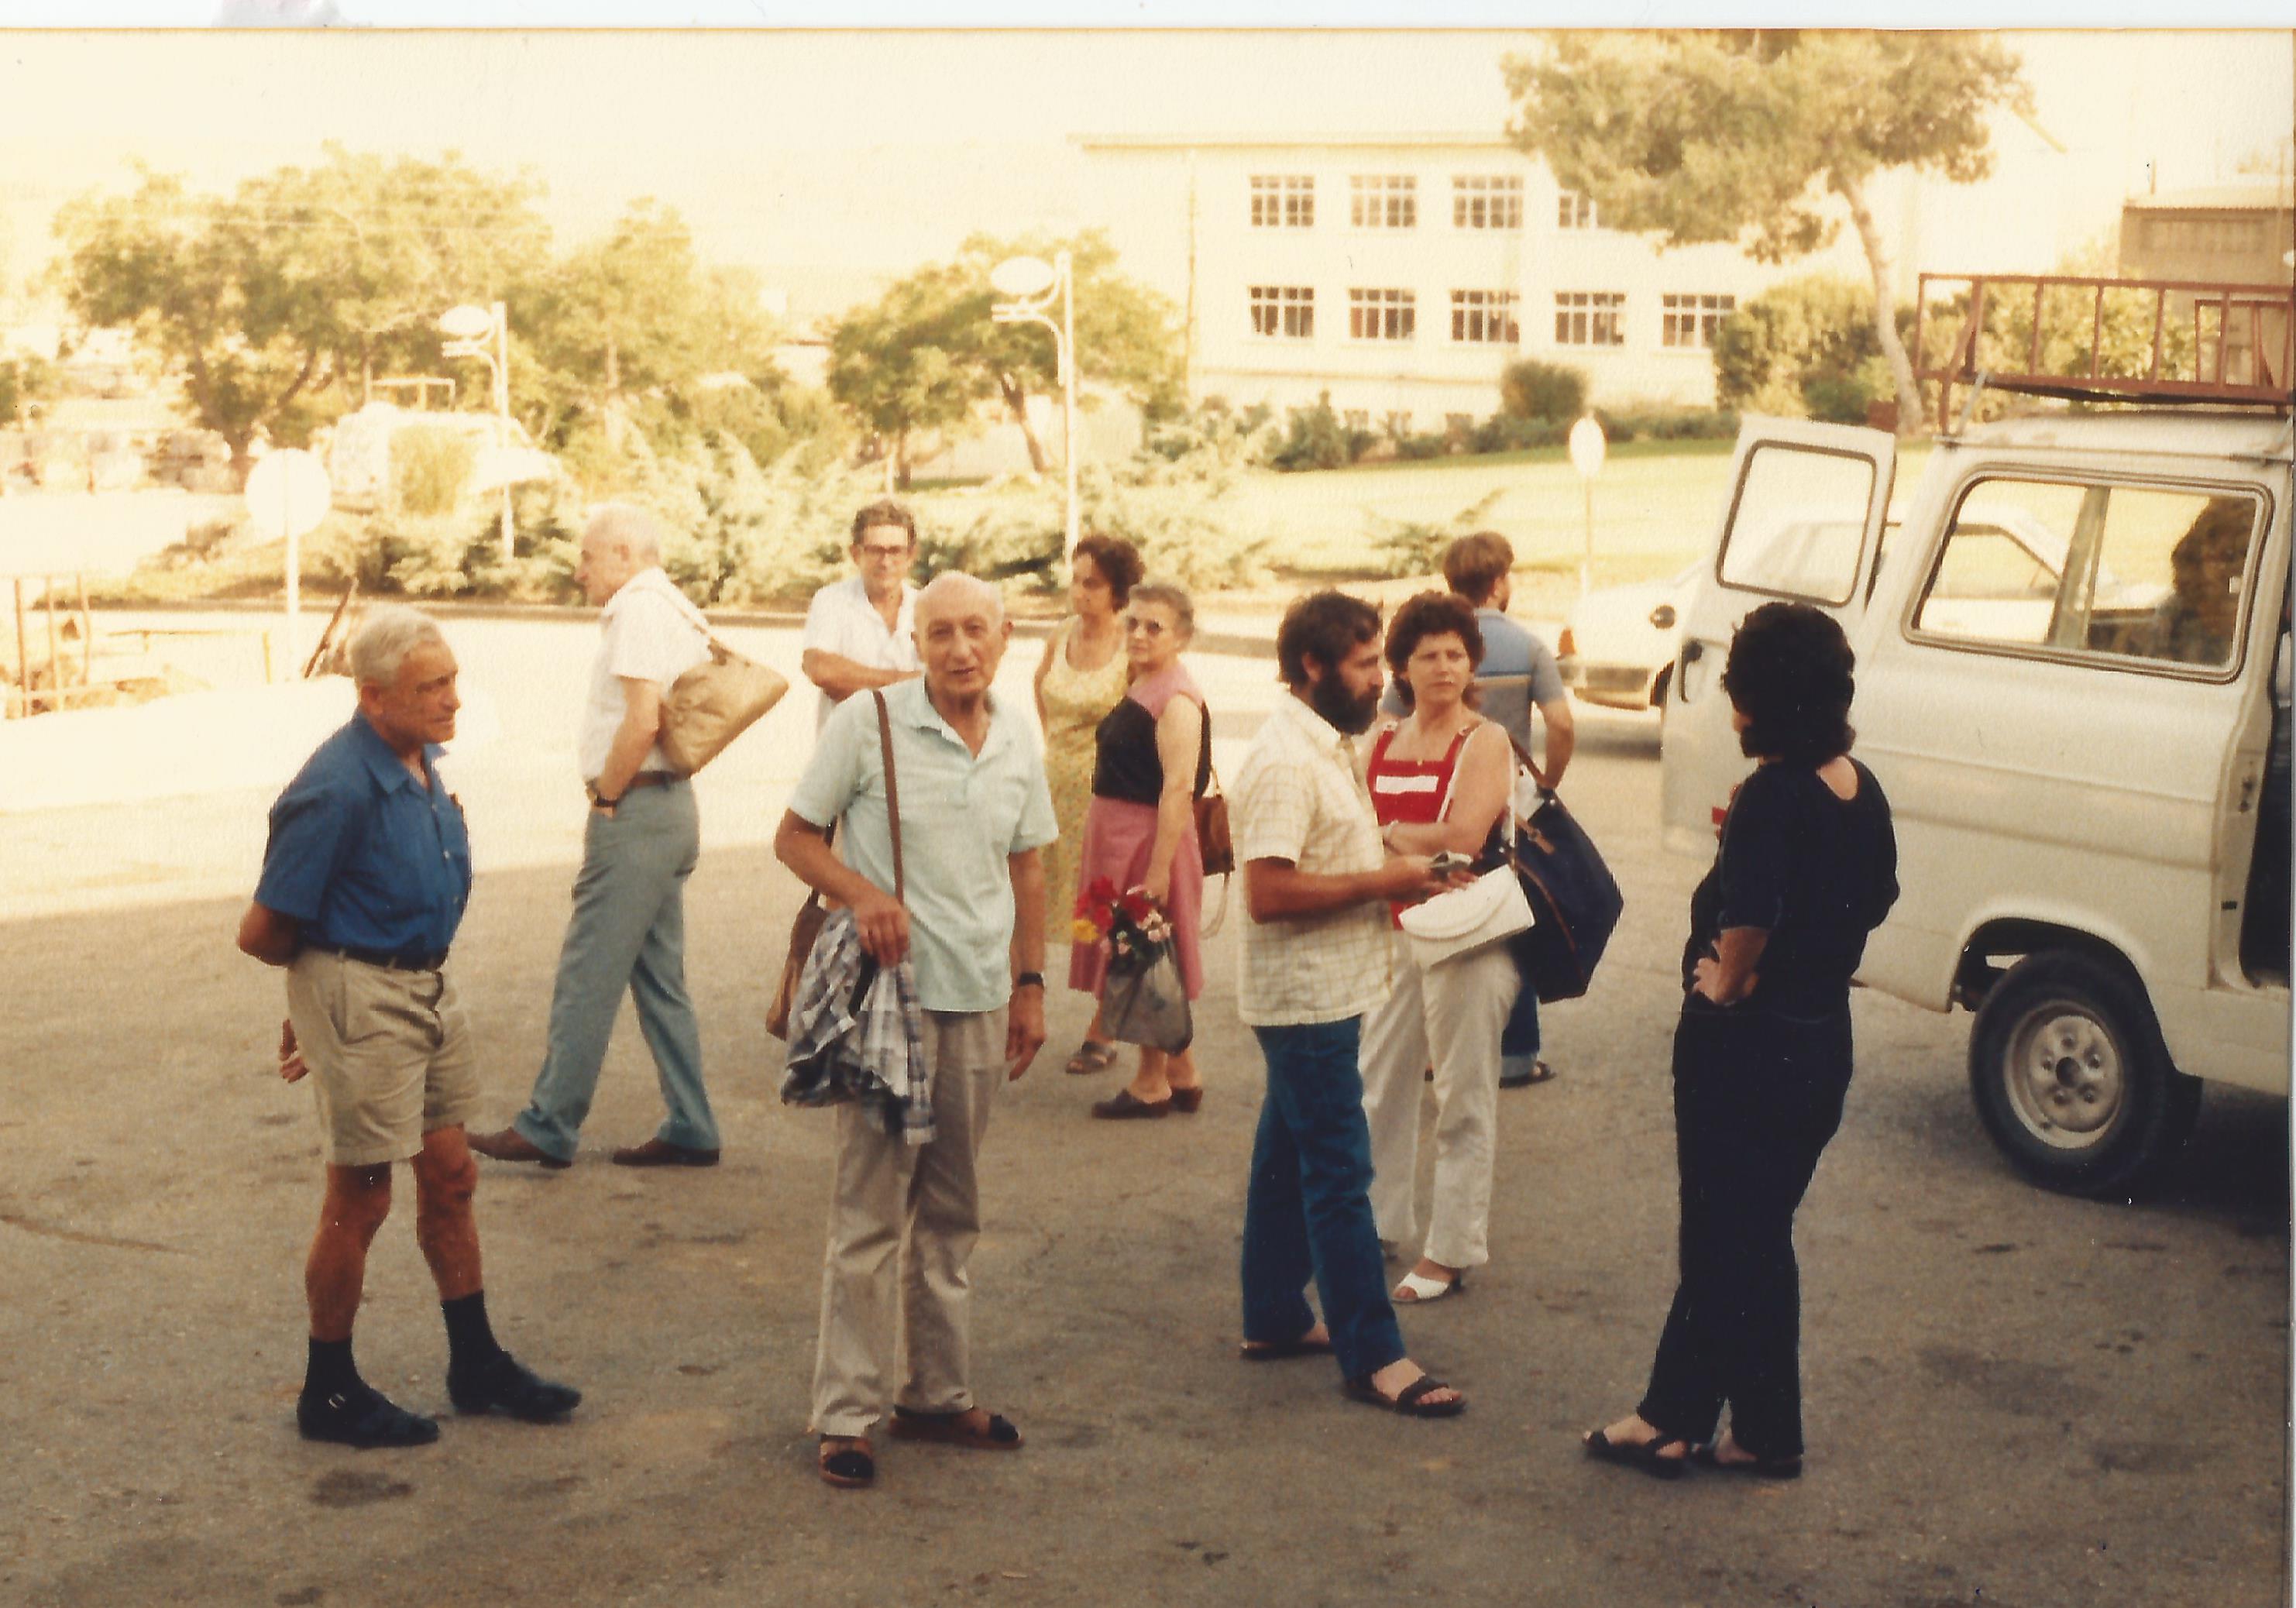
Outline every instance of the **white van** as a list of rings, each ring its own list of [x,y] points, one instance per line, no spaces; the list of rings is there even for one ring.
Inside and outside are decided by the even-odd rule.
[[[2029,417],[1943,436],[1882,551],[1896,442],[1878,431],[1750,418],[1743,424],[1719,533],[1686,612],[1665,715],[1662,798],[1668,846],[1707,857],[1731,790],[1746,772],[1718,682],[1735,625],[1752,606],[1779,596],[1811,603],[1841,620],[1857,653],[1856,748],[1889,794],[1899,838],[1901,898],[1866,949],[1859,981],[1933,1010],[1974,1010],[1968,1070],[1979,1115],[2012,1162],[2042,1184],[2092,1194],[2121,1192],[2185,1137],[2206,1079],[2286,1095],[2290,1082],[2286,726],[2292,426],[2281,413],[2153,409]],[[2268,767],[2278,709],[2280,764]]]

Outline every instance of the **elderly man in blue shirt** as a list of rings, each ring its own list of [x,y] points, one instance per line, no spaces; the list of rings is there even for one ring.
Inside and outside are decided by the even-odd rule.
[[[448,1394],[457,1409],[540,1422],[563,1417],[581,1399],[575,1389],[538,1379],[496,1341],[486,1312],[472,1200],[477,1173],[463,1127],[480,1097],[471,1033],[444,965],[472,887],[471,849],[460,807],[434,769],[441,745],[455,734],[457,662],[434,622],[411,608],[373,608],[348,644],[359,708],[348,723],[322,743],[273,807],[262,875],[236,939],[244,953],[287,970],[288,1015],[280,1046],[283,1078],[312,1079],[326,1166],[325,1198],[305,1269],[311,1338],[297,1423],[304,1438],[365,1448],[422,1444],[438,1439],[436,1420],[401,1408],[360,1378],[350,1351],[368,1248],[390,1208],[393,1162],[409,1161],[416,1185],[416,1238],[439,1291],[449,1341]]]
[[[954,572],[935,578],[914,603],[914,635],[924,676],[883,688],[906,859],[906,902],[898,898],[876,698],[847,698],[829,718],[775,835],[775,855],[807,883],[851,908],[865,951],[882,966],[913,958],[929,1065],[933,1137],[913,1146],[860,1104],[837,1108],[837,1154],[813,1396],[822,1478],[845,1488],[870,1484],[876,1472],[868,1434],[882,1415],[897,1355],[906,1366],[892,1398],[894,1435],[983,1449],[1017,1449],[1018,1429],[975,1404],[969,1380],[968,1259],[981,1227],[976,1165],[996,1087],[1025,1071],[1044,1041],[1044,882],[1039,850],[1057,832],[1039,750],[1021,712],[997,703],[989,691],[1013,631],[995,587]],[[825,832],[842,816],[844,860],[831,849]]]

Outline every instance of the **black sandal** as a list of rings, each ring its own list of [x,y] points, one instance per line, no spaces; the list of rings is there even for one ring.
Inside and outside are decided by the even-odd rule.
[[[1342,1390],[1350,1399],[1406,1416],[1434,1418],[1452,1417],[1463,1412],[1467,1405],[1463,1395],[1447,1401],[1430,1403],[1423,1399],[1437,1391],[1453,1388],[1431,1374],[1423,1374],[1392,1398],[1377,1390],[1369,1375],[1346,1381]]]
[[[821,1478],[830,1485],[845,1489],[866,1488],[874,1482],[875,1464],[866,1438],[822,1436],[818,1466]],[[832,1441],[846,1442],[835,1450],[831,1449]]]
[[[1665,1447],[1679,1444],[1688,1447],[1682,1438],[1659,1433],[1644,1442],[1619,1442],[1609,1440],[1601,1428],[1588,1431],[1582,1438],[1582,1446],[1588,1457],[1633,1469],[1661,1480],[1678,1480],[1688,1472],[1690,1456],[1667,1457],[1660,1455]]]

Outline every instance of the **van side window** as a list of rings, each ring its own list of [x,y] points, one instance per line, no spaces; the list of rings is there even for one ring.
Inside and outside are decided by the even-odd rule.
[[[1913,616],[1916,634],[1969,644],[2055,650],[2079,655],[2216,669],[2231,664],[2235,654],[2261,505],[2250,493],[2215,495],[2187,489],[2002,479],[1980,480],[1964,495]]]
[[[1781,444],[1763,444],[1751,453],[1731,514],[1718,574],[1725,586],[1836,606],[1848,602],[1854,587],[1866,521],[1874,493],[1874,466],[1865,457]]]

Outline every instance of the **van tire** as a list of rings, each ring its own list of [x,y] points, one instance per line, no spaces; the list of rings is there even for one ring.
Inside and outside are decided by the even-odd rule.
[[[1989,990],[1977,1015],[1968,1055],[1972,1091],[1980,1118],[1995,1144],[2023,1175],[2048,1188],[2089,1196],[2122,1194],[2185,1140],[2197,1113],[2202,1085],[2174,1070],[2141,982],[2122,965],[2072,950],[2054,950],[2027,956]]]

